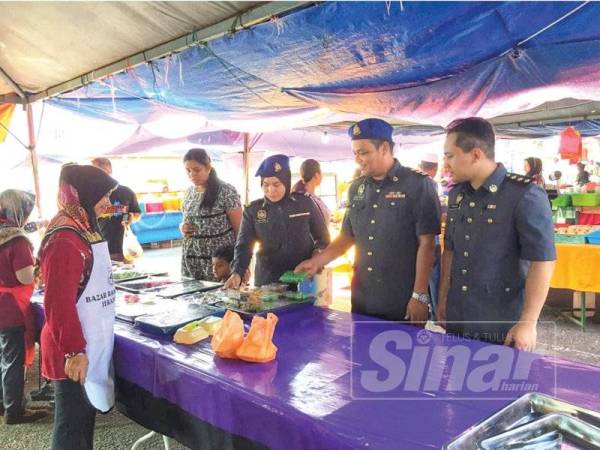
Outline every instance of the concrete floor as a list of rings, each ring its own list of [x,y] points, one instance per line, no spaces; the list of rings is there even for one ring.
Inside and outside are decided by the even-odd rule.
[[[600,366],[600,320],[590,321],[587,332],[582,332],[578,326],[548,310],[543,311],[538,328],[538,352],[593,365]],[[95,435],[95,448],[105,450],[129,449],[137,439],[149,431],[114,411],[106,415],[97,415]],[[4,450],[35,450],[50,449],[52,429],[52,416],[34,424],[6,426],[0,424],[0,448]],[[173,276],[179,276],[180,248],[147,250],[138,265],[142,270],[161,271],[169,272]],[[332,307],[348,311],[350,307],[350,294],[347,288],[348,282],[346,275],[334,276],[335,296]],[[161,437],[155,436],[138,449],[163,449]],[[37,388],[37,377],[38,369],[35,365],[31,371],[27,386],[27,392]],[[176,450],[186,448],[171,440],[171,449]]]

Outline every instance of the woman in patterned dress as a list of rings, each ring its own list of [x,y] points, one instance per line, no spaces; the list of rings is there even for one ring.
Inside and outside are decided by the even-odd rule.
[[[183,204],[183,219],[181,230],[184,237],[183,241],[182,262],[182,276],[202,280],[214,281],[211,262],[213,252],[218,248],[225,245],[234,245],[241,221],[242,209],[239,195],[233,186],[220,180],[211,164],[211,160],[205,149],[190,149],[183,158],[185,168],[189,177],[193,184],[185,193]]]

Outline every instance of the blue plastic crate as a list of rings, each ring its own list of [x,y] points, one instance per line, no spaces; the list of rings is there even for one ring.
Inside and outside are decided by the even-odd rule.
[[[586,235],[586,239],[587,243],[594,245],[600,245],[600,229],[598,230],[593,232]]]

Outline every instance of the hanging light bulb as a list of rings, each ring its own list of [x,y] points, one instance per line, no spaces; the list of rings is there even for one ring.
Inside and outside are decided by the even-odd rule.
[[[321,140],[322,144],[326,145],[329,144],[330,140],[330,136],[328,135],[327,131],[324,131],[321,137]]]

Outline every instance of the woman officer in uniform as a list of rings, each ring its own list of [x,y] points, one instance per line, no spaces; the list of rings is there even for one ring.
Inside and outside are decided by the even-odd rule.
[[[244,211],[239,235],[236,242],[232,274],[225,284],[225,288],[238,288],[251,260],[254,245],[257,241],[260,245],[257,255],[255,285],[259,286],[277,281],[284,272],[292,270],[302,261],[310,257],[315,250],[326,247],[330,240],[328,231],[322,215],[312,200],[303,194],[290,193],[291,183],[291,176],[288,157],[284,155],[274,155],[264,160],[256,172],[256,176],[260,176],[264,197],[251,203]]]

